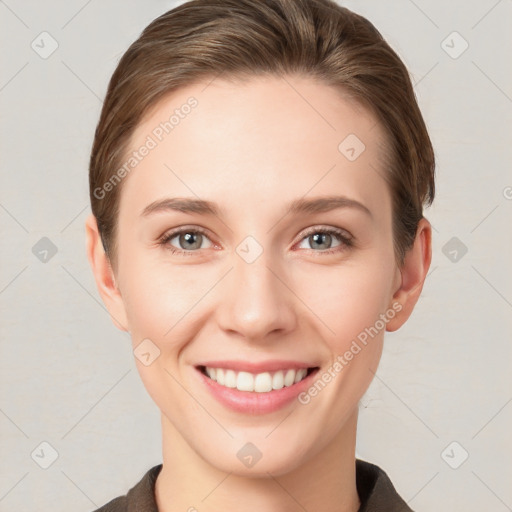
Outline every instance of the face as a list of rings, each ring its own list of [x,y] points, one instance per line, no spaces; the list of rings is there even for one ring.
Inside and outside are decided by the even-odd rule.
[[[118,265],[116,278],[126,328],[131,334],[135,353],[150,352],[135,362],[145,387],[161,411],[175,442],[186,444],[212,466],[241,474],[247,471],[236,454],[249,441],[263,454],[251,474],[270,471],[277,475],[305,463],[340,437],[345,422],[353,415],[376,370],[381,353],[386,320],[395,316],[393,294],[401,282],[393,251],[391,195],[383,176],[382,148],[385,136],[373,116],[335,89],[307,78],[255,78],[239,84],[218,79],[181,89],[160,102],[139,125],[131,141],[132,150],[155,144],[123,180],[118,223]],[[201,372],[201,366],[216,366],[215,377],[222,373],[227,380],[223,386]],[[273,391],[241,391],[230,386],[235,384],[282,387]],[[302,375],[288,372],[289,368],[316,368],[299,382],[284,386],[283,379],[298,380]],[[162,127],[176,109],[180,112],[168,134]],[[191,108],[182,108],[192,96],[198,102]],[[251,379],[244,372],[267,375]]]

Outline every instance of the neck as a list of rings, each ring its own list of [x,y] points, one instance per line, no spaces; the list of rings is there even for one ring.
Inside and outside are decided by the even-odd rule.
[[[155,496],[159,512],[216,512],[243,508],[247,512],[302,512],[306,510],[318,512],[358,512],[360,505],[356,484],[355,461],[355,445],[357,422],[357,408],[335,438],[304,463],[281,475],[256,478],[220,470],[207,462],[187,443],[162,413],[163,465],[155,483]]]

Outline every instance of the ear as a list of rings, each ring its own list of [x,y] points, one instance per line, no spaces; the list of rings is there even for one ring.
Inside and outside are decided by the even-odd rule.
[[[399,303],[402,309],[387,323],[386,330],[390,332],[398,330],[407,320],[410,316],[419,298],[430,266],[432,254],[431,238],[432,232],[431,226],[428,220],[423,217],[418,224],[415,240],[413,246],[406,254],[403,265],[400,270],[397,267],[398,287],[393,296],[392,303]]]
[[[121,330],[129,332],[127,327],[128,323],[123,300],[120,291],[115,282],[115,277],[109,260],[104,250],[98,228],[96,219],[94,215],[90,213],[85,223],[87,256],[92,269],[99,293],[108,311],[115,326]]]

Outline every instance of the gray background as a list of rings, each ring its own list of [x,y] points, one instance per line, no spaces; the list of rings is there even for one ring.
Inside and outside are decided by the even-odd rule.
[[[115,328],[100,300],[85,254],[84,220],[89,212],[87,168],[92,139],[108,81],[122,53],[152,19],[178,4],[170,1],[8,1],[0,1],[2,63],[0,81],[1,134],[0,245],[1,376],[0,415],[1,446],[0,511],[64,510],[89,511],[126,492],[152,466],[161,462],[160,415],[139,379],[128,336]],[[512,436],[512,354],[511,189],[512,47],[512,1],[368,0],[343,3],[370,19],[403,58],[414,79],[416,92],[435,147],[437,159],[437,199],[425,215],[434,225],[433,260],[423,293],[409,322],[396,333],[387,333],[384,352],[376,378],[361,403],[357,455],[384,467],[397,489],[415,511],[512,511]],[[53,38],[59,46],[47,59],[40,55],[51,48]]]

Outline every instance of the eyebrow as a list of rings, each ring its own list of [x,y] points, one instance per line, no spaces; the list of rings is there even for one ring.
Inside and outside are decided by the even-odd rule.
[[[307,199],[301,198],[293,201],[287,205],[285,214],[316,213],[324,213],[339,208],[355,208],[373,217],[371,211],[363,204],[353,199],[343,196],[326,196],[323,197]],[[176,211],[184,213],[194,213],[204,215],[211,215],[220,216],[220,208],[216,203],[205,200],[193,198],[167,198],[155,201],[145,207],[140,216],[146,217],[154,213],[169,211]]]

